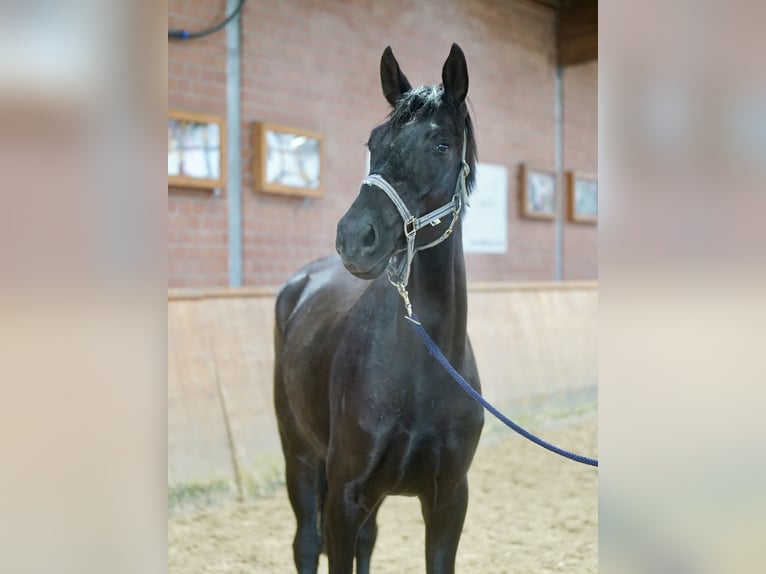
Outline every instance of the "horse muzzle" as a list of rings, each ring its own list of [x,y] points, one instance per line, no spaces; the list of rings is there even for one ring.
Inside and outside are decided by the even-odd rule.
[[[373,279],[379,276],[386,268],[390,255],[390,250],[385,248],[378,232],[373,222],[365,217],[356,217],[348,213],[338,223],[336,238],[336,249],[346,269],[357,277],[364,279]]]

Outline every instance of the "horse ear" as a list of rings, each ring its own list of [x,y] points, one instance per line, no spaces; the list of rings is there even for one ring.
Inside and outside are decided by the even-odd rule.
[[[445,92],[452,101],[455,106],[460,106],[466,98],[468,87],[468,76],[466,60],[463,52],[457,44],[453,43],[451,49],[450,53],[443,67],[442,74],[442,81]]]
[[[403,94],[411,89],[411,86],[405,75],[401,71],[399,65],[389,45],[384,51],[381,60],[380,69],[382,88],[386,100],[394,107],[399,99]]]

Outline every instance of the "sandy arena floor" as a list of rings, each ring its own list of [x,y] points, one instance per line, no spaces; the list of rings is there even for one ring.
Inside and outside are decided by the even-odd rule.
[[[597,569],[597,470],[559,457],[540,448],[513,433],[488,424],[469,476],[470,503],[457,558],[457,572],[464,574],[496,574],[595,573]],[[291,553],[294,521],[285,490],[283,486],[270,496],[240,504],[230,504],[170,517],[168,527],[168,565],[170,574],[225,573],[246,573],[281,574],[295,572]],[[372,562],[372,571],[376,574],[424,573],[424,532],[418,501],[414,498],[390,497],[383,504],[378,516],[379,534]],[[593,412],[530,428],[557,445],[590,456],[597,454],[597,415]],[[322,555],[319,572],[327,572],[326,558]]]

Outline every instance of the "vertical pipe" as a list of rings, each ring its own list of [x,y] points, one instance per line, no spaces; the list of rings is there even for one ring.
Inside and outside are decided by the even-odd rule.
[[[228,274],[230,287],[238,287],[242,285],[242,208],[241,121],[241,12],[226,25],[226,37],[227,103],[227,196],[228,218]],[[237,8],[238,0],[226,0],[226,12],[230,13]]]
[[[563,208],[564,204],[563,151],[563,84],[562,80],[563,68],[558,65],[555,70],[554,105],[555,131],[555,162],[557,193],[557,199],[555,227],[555,266],[554,275],[556,281],[561,281],[563,277]]]

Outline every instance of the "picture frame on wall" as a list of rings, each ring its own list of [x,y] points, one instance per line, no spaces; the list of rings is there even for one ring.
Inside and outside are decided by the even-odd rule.
[[[524,164],[520,165],[520,193],[521,215],[526,218],[545,220],[556,220],[557,208],[557,175],[555,170],[535,167]]]
[[[323,193],[323,177],[324,173],[323,156],[324,152],[322,136],[319,132],[302,128],[284,126],[263,122],[254,122],[253,127],[253,144],[254,148],[253,171],[254,188],[256,192],[308,197],[320,197]]]
[[[226,180],[226,133],[224,120],[221,116],[171,109],[168,113],[168,187],[185,187],[215,189],[224,187]]]
[[[598,221],[598,180],[597,175],[581,172],[570,171],[566,173],[569,214],[570,221],[577,223],[590,224],[596,224]]]

